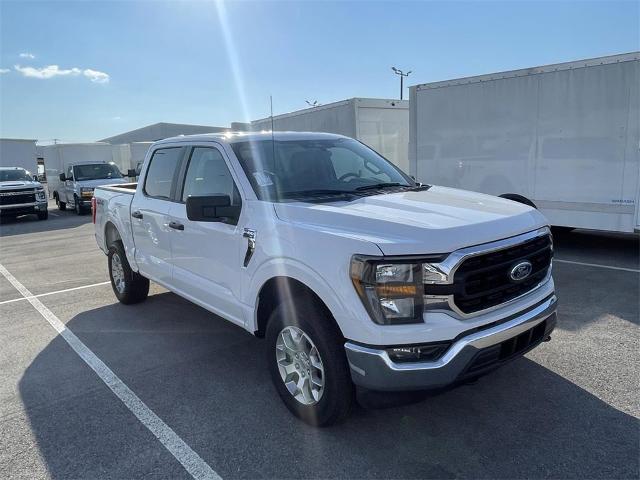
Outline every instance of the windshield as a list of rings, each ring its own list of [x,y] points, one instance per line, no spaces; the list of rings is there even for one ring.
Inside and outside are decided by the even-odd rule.
[[[87,165],[77,165],[73,167],[74,171],[74,177],[76,181],[104,179],[122,178],[122,175],[116,166],[112,164],[89,164]]]
[[[32,181],[33,177],[30,172],[29,172],[24,169],[13,169],[9,170],[0,170],[0,181]]]
[[[271,140],[232,143],[232,148],[238,158],[258,197],[263,200],[281,200],[318,194],[344,196],[348,194],[358,194],[368,189],[392,187],[413,187],[416,183],[377,153],[354,139],[333,139],[276,141],[275,146]]]

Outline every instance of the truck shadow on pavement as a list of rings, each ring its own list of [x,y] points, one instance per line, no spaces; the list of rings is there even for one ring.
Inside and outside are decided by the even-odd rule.
[[[150,297],[145,303],[130,307],[114,304],[77,314],[66,325],[136,393],[162,419],[223,478],[544,478],[638,478],[639,421],[529,358],[517,360],[472,385],[468,385],[412,403],[384,409],[357,408],[346,423],[327,429],[310,428],[290,415],[273,389],[265,366],[266,358],[264,342],[168,292]],[[185,478],[186,472],[120,402],[59,336],[54,339],[27,369],[19,385],[20,394],[41,453],[53,478],[137,478],[149,475],[171,478]],[[553,348],[551,342],[539,348]]]
[[[49,213],[48,220],[38,220],[35,215],[21,216],[16,218],[8,217],[0,217],[0,238],[17,235],[67,229],[83,225],[92,222],[92,217],[90,213],[86,214],[78,215],[74,212],[70,211],[61,212],[57,210]]]

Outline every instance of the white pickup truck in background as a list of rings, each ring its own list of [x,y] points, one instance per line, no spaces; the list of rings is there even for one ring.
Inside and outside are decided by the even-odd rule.
[[[95,188],[93,206],[96,241],[107,255],[113,291],[122,304],[137,303],[147,298],[150,280],[267,340],[267,364],[280,397],[293,413],[312,425],[329,425],[347,416],[354,398],[355,385],[372,390],[413,390],[437,388],[472,380],[548,340],[556,322],[556,298],[551,274],[552,238],[544,216],[531,207],[505,199],[437,186],[421,185],[360,142],[338,135],[314,133],[256,133],[185,136],[155,142],[147,154],[138,183]]]

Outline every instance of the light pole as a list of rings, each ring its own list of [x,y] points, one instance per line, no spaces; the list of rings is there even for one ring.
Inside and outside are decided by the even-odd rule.
[[[403,81],[404,77],[408,77],[412,72],[411,71],[407,71],[406,73],[401,70],[400,70],[395,67],[391,67],[394,73],[400,76],[400,98],[402,101],[403,97]]]
[[[308,100],[305,100],[307,104],[311,107],[316,107],[320,105],[318,101],[316,100],[315,100],[312,102]]]

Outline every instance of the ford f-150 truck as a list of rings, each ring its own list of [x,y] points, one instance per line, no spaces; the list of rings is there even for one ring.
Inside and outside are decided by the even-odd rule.
[[[120,302],[128,304],[145,300],[151,280],[262,338],[268,343],[266,362],[278,393],[290,411],[312,425],[327,425],[346,417],[354,399],[355,386],[378,391],[435,389],[470,381],[548,340],[556,322],[556,297],[551,273],[553,245],[546,219],[534,208],[505,199],[449,188],[419,184],[368,147],[355,140],[334,134],[281,132],[184,136],[155,142],[147,152],[138,183],[96,188],[93,204],[96,241],[107,255],[112,288]]]
[[[48,203],[44,187],[32,175],[32,174],[23,168],[17,167],[0,167],[0,215],[4,217],[15,217],[19,215],[35,214],[41,220],[46,220],[48,217]]]

